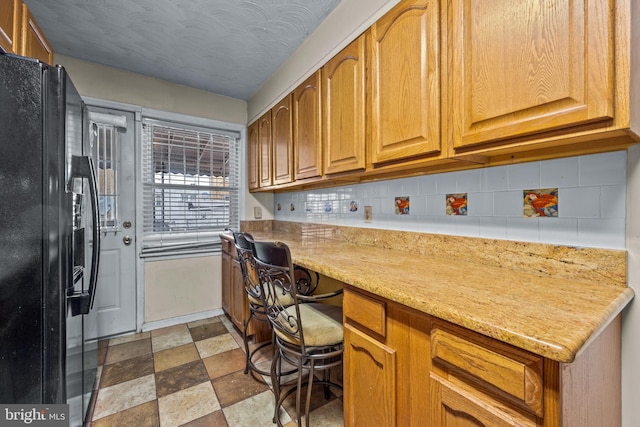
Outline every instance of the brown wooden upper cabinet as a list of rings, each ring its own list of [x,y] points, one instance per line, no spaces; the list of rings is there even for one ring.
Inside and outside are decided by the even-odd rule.
[[[272,118],[271,109],[258,119],[259,163],[258,169],[259,175],[259,187],[268,187],[273,184],[272,165],[272,139],[271,122]]]
[[[0,0],[0,46],[8,53],[18,53],[20,47],[21,25],[21,18],[22,4],[21,0]]]
[[[26,4],[22,4],[22,34],[21,49],[19,54],[30,57],[35,58],[48,64],[53,64],[53,58],[54,54],[51,46],[29,10]]]
[[[361,170],[365,168],[365,69],[365,38],[369,31],[355,40],[325,64],[322,70],[322,81],[323,121],[322,136],[325,168],[324,173],[330,174]]]
[[[292,179],[293,149],[291,95],[288,95],[271,109],[272,123],[271,121],[273,152],[272,158],[273,164],[273,185],[290,183]]]
[[[374,164],[441,153],[440,125],[440,108],[439,23],[439,2],[431,0],[403,0],[371,26],[370,62],[371,104],[371,160]]]
[[[260,154],[259,137],[259,121],[256,121],[248,127],[247,135],[248,147],[248,184],[249,190],[255,190],[259,188],[259,158]]]
[[[294,180],[319,177],[323,175],[322,163],[322,142],[321,138],[322,118],[321,110],[322,106],[321,99],[321,74],[319,69],[293,91],[293,126],[294,158]]]
[[[601,0],[537,2],[502,0],[481,1],[453,0],[448,2],[450,65],[449,73],[451,84],[450,92],[452,139],[453,147],[459,149],[503,141],[519,137],[596,122],[606,122],[614,115],[614,9],[612,0]]]

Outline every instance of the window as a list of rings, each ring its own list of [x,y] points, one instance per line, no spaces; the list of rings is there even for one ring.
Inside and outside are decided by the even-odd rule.
[[[180,249],[193,250],[219,244],[218,232],[229,228],[237,228],[238,223],[239,173],[239,135],[235,132],[184,125],[145,118],[143,124],[142,180],[143,184],[143,253]]]

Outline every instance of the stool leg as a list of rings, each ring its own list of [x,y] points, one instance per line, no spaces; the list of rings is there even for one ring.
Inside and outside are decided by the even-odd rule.
[[[249,323],[253,316],[253,311],[250,310],[250,314],[248,318],[244,321],[243,330],[243,341],[245,349],[246,357],[246,362],[245,367],[244,374],[248,374],[250,368],[251,358],[251,354],[249,349],[248,338],[247,334]]]
[[[274,352],[271,367],[271,380],[274,394],[275,398],[275,407],[272,422],[280,425],[279,415],[280,401],[280,383],[279,374],[281,371],[281,363],[279,351],[275,348]],[[274,349],[276,346],[275,341],[274,343]]]
[[[311,399],[313,382],[314,376],[314,359],[311,359],[310,364],[309,370],[309,374],[307,388],[307,393],[305,405],[305,426],[309,427],[310,407]]]
[[[296,417],[298,425],[301,426],[301,412],[300,408],[301,398],[301,390],[303,382],[303,365],[302,367],[303,362],[301,356],[298,359],[298,372],[296,390]]]
[[[327,401],[330,397],[330,387],[327,383],[331,381],[330,373],[330,369],[328,369],[323,372],[323,381],[325,382],[324,387],[324,397]]]

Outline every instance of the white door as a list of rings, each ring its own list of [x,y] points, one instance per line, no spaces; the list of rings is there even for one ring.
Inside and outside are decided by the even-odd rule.
[[[100,261],[95,300],[93,309],[97,311],[98,321],[98,337],[106,337],[136,330],[136,295],[135,204],[135,122],[133,113],[123,111],[87,106],[89,113],[89,154],[93,159],[97,175],[99,202],[101,237]]]

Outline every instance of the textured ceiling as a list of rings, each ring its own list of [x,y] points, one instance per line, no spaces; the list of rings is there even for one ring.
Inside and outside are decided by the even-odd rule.
[[[72,57],[116,67],[247,101],[338,4],[341,0],[24,0],[57,53]]]

